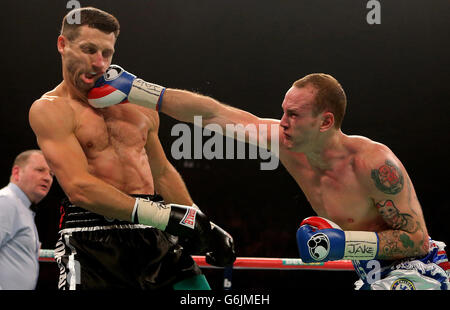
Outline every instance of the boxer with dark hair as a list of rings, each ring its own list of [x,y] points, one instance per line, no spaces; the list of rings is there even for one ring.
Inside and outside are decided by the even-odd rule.
[[[87,96],[88,92],[111,64],[120,27],[117,19],[108,13],[94,8],[81,8],[68,13],[81,15],[80,24],[68,24],[65,17],[57,43],[62,62],[63,82],[34,102],[30,109],[29,120],[41,149],[67,197],[63,203],[60,235],[55,254],[61,273],[59,283],[60,289],[101,289],[108,288],[167,289],[173,288],[196,289],[209,289],[208,283],[191,257],[181,245],[181,241],[196,254],[206,254],[207,262],[221,266],[232,264],[235,258],[232,236],[213,223],[194,204],[181,177],[166,157],[158,137],[159,118],[156,112],[134,105],[119,105],[97,110],[88,104]],[[193,220],[188,225],[181,220],[189,214]]]

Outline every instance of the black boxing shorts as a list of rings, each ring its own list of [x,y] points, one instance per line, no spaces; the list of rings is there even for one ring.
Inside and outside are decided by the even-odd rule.
[[[190,278],[198,277],[202,273],[190,255],[184,252],[182,247],[178,243],[178,238],[165,232],[149,226],[111,219],[88,211],[72,204],[66,197],[62,202],[59,237],[54,254],[60,270],[58,288],[64,290],[108,289],[171,290],[173,285]],[[162,201],[162,197],[153,195],[134,195],[132,196],[147,198],[154,201]]]

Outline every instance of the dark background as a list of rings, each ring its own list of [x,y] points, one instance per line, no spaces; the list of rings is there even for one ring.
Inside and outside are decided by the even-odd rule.
[[[94,6],[114,14],[122,25],[113,62],[149,81],[169,87],[196,91],[263,117],[281,118],[281,101],[292,82],[309,73],[322,72],[331,74],[340,81],[347,93],[348,107],[343,126],[343,133],[365,136],[389,146],[406,167],[418,194],[430,234],[434,239],[449,242],[448,178],[449,108],[449,50],[450,8],[448,0],[413,0],[381,1],[381,25],[369,25],[366,21],[366,0],[297,0],[293,1],[245,0],[160,0],[154,1],[135,0],[131,1],[80,1],[82,6]],[[160,138],[170,160],[182,175],[194,200],[211,218],[234,236],[239,257],[297,257],[295,233],[300,220],[314,214],[302,192],[282,166],[273,171],[260,171],[260,160],[174,160],[170,155],[170,148],[176,137],[170,135],[171,128],[178,122],[161,114]],[[13,160],[20,151],[38,146],[28,123],[28,110],[32,102],[61,82],[61,66],[56,44],[62,18],[68,11],[65,1],[48,0],[42,1],[2,1],[1,33],[3,82],[0,87],[4,102],[0,105],[1,159],[1,185],[7,185]],[[233,288],[264,288],[333,287],[342,281],[344,289],[351,289],[357,276],[350,272],[287,271],[233,271]],[[59,200],[63,193],[56,181],[50,193],[40,204],[36,219],[43,248],[54,249],[59,218]],[[39,289],[53,289],[56,285],[56,264],[42,262]],[[221,288],[222,269],[204,269],[213,288]]]

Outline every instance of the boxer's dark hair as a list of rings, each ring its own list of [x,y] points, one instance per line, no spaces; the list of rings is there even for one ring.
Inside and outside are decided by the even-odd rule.
[[[335,128],[341,128],[342,123],[345,113],[347,102],[346,95],[341,85],[335,78],[330,75],[321,73],[312,73],[294,82],[293,86],[300,88],[310,85],[314,87],[317,91],[312,109],[314,115],[316,116],[320,113],[325,111],[333,113],[335,122],[334,125]]]
[[[92,7],[85,7],[72,10],[66,15],[63,19],[61,30],[61,34],[71,41],[75,40],[79,34],[79,28],[84,25],[97,29],[107,34],[114,33],[116,40],[119,35],[120,29],[120,25],[117,19],[112,15],[106,12],[96,8]],[[76,16],[79,16],[79,20],[76,19]]]

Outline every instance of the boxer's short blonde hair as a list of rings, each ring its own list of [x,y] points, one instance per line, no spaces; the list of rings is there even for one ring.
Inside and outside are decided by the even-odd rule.
[[[338,129],[341,128],[342,123],[345,113],[347,102],[346,95],[341,85],[335,78],[330,75],[321,73],[312,73],[292,83],[294,87],[301,88],[310,85],[314,87],[317,91],[314,104],[313,105],[313,113],[316,117],[320,112],[329,112],[333,113],[335,122],[334,126]]]

